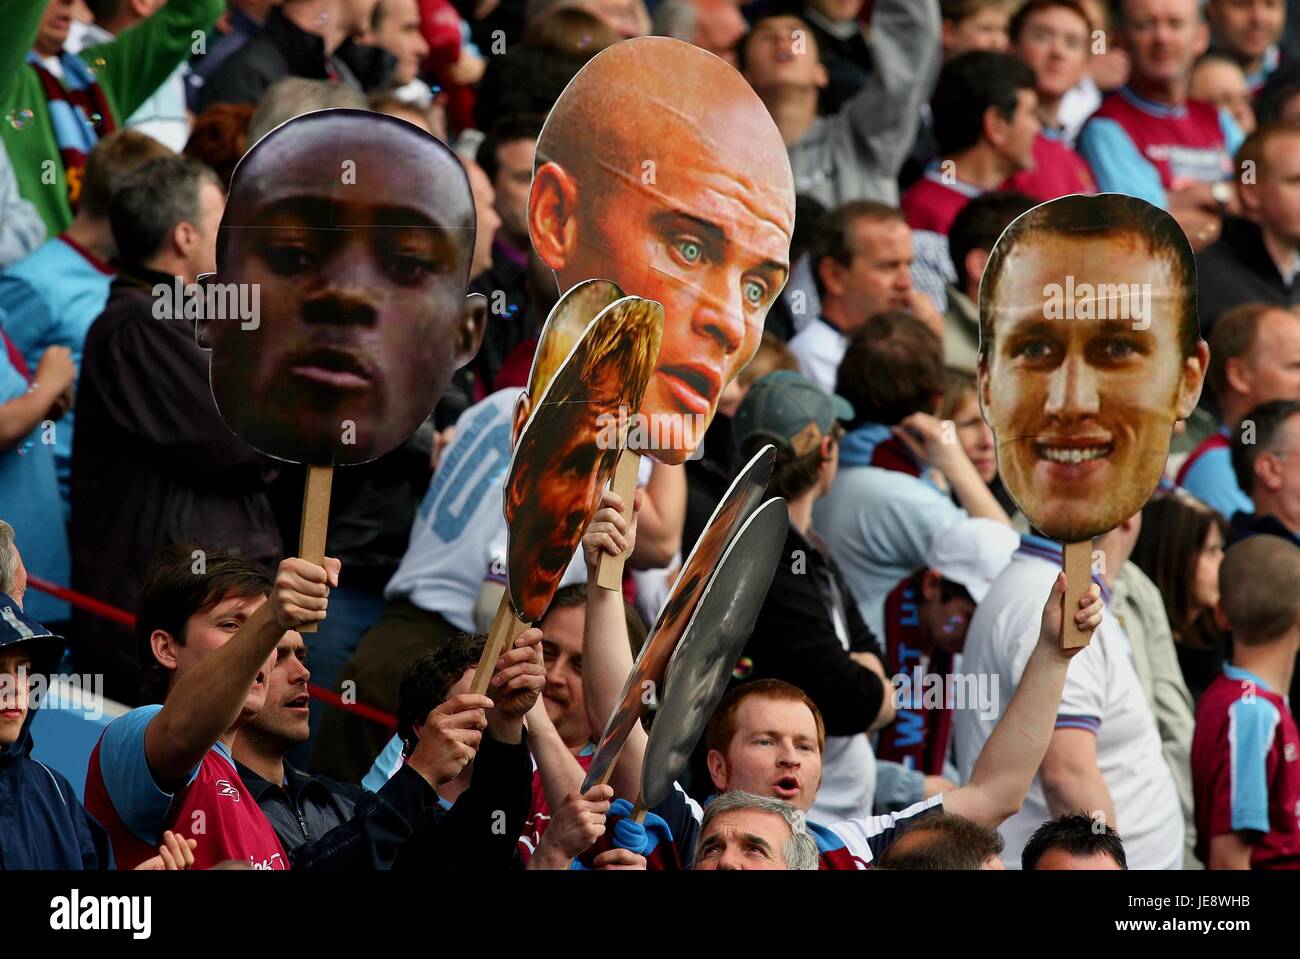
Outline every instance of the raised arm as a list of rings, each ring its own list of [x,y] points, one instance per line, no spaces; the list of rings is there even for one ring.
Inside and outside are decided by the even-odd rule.
[[[896,177],[906,159],[916,136],[923,104],[931,96],[941,55],[939,4],[933,0],[877,0],[872,16],[868,41],[872,67],[861,89],[843,105],[837,120],[849,127],[861,163],[886,177]]]
[[[89,48],[81,55],[89,62],[102,57],[106,91],[118,112],[118,122],[123,122],[137,110],[196,48],[197,41],[222,15],[225,5],[221,0],[171,0],[144,21],[128,29],[110,43]]]
[[[1064,573],[1060,572],[1044,607],[1038,643],[1028,660],[1014,695],[976,760],[968,784],[943,795],[945,810],[995,828],[1019,810],[1052,740],[1069,660],[1085,647],[1062,649],[1060,643],[1065,587]],[[1102,608],[1099,589],[1094,583],[1081,599],[1074,620],[1091,631],[1101,624]]]
[[[294,557],[281,561],[270,598],[248,617],[229,641],[202,659],[177,680],[161,711],[150,721],[145,734],[145,754],[150,770],[161,785],[183,781],[220,737],[236,723],[254,681],[286,630],[325,619],[329,587],[337,585],[340,562],[327,556],[324,567]]]
[[[687,491],[684,465],[674,466],[654,463],[650,478],[643,492],[643,503],[636,526],[635,544],[629,561],[634,569],[654,569],[669,565],[680,548],[685,517]]]
[[[0,29],[0,77],[6,78],[0,85],[0,103],[8,107],[14,105],[16,96],[21,95],[23,85],[16,80],[22,69],[26,55],[33,47],[46,6],[45,0],[0,0],[0,22],[5,28]]]
[[[583,538],[583,548],[588,568],[588,594],[583,647],[583,696],[591,715],[593,729],[602,730],[617,706],[621,693],[634,664],[630,649],[621,591],[603,589],[596,584],[596,566],[601,553],[620,554],[635,540],[636,520],[643,496],[639,491],[634,503],[631,527],[621,515],[623,500],[611,491],[603,493],[601,505]],[[614,770],[611,782],[616,796],[634,799],[638,796],[647,737],[641,723],[633,726]]]

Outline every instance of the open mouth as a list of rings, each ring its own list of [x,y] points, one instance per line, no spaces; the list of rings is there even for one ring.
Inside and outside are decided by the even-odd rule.
[[[1052,464],[1065,466],[1080,465],[1108,458],[1114,451],[1114,442],[1096,440],[1050,440],[1035,442],[1034,449],[1037,457]]]
[[[356,391],[368,389],[377,377],[374,368],[363,355],[353,350],[342,348],[322,348],[294,355],[286,364],[289,374],[316,384],[327,386],[343,391]]]
[[[684,412],[698,414],[707,414],[714,398],[718,395],[721,389],[720,377],[716,371],[706,366],[698,365],[677,365],[660,367],[658,373],[663,376],[670,393]]]
[[[773,791],[776,797],[780,799],[787,800],[793,799],[799,793],[799,787],[798,780],[793,777],[785,777],[776,781],[773,785]]]

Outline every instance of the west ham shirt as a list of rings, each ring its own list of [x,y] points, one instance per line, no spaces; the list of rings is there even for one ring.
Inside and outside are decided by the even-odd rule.
[[[184,785],[169,793],[155,779],[146,760],[144,744],[146,727],[163,706],[151,705],[134,709],[110,723],[91,754],[85,790],[85,806],[109,833],[118,868],[131,869],[157,854],[165,829],[196,840],[194,869],[205,869],[228,860],[242,861],[257,870],[285,870],[291,865],[273,828],[236,772],[232,756],[223,744],[218,741],[191,772]]]

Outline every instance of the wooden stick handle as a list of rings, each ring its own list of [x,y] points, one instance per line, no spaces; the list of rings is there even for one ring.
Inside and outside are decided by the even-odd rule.
[[[1075,619],[1080,598],[1088,591],[1092,581],[1092,541],[1064,544],[1063,565],[1066,575],[1066,589],[1064,600],[1061,643],[1064,650],[1088,646],[1092,633],[1079,627]]]
[[[647,814],[648,810],[644,803],[642,796],[638,793],[638,797],[633,807],[631,814],[631,819],[638,824],[643,823]]]
[[[603,774],[592,785],[607,785],[620,759],[622,752],[626,745],[626,739],[623,745],[606,768]]]
[[[327,535],[333,466],[308,465],[306,474],[301,523],[299,557],[317,565],[323,565]],[[318,623],[312,622],[299,627],[299,633],[316,633]]]
[[[641,455],[629,449],[624,449],[618,459],[611,487],[613,492],[620,496],[624,503],[623,518],[631,522],[633,503],[637,488],[637,480]],[[599,560],[597,570],[597,586],[610,590],[621,590],[625,562],[630,554],[629,551],[618,556],[603,554]]]
[[[511,605],[508,589],[503,595],[497,612],[492,624],[469,691],[471,694],[486,695],[491,678],[495,668],[496,661],[505,649],[527,628],[527,624],[517,618]]]

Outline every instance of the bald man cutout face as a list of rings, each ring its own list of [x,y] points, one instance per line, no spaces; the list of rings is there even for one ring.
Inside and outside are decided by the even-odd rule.
[[[787,280],[794,218],[794,188],[786,148],[765,107],[740,74],[718,58],[680,40],[646,37],[618,43],[596,56],[573,79],[550,114],[537,145],[537,169],[528,202],[531,243],[565,291],[584,279],[604,277],[631,294],[658,301],[664,306],[665,328],[657,366],[639,412],[661,419],[650,435],[671,436],[675,445],[645,450],[664,462],[681,463],[699,441],[715,413],[720,393],[756,352],[767,312]]]
[[[994,246],[980,290],[981,340],[978,370],[981,407],[996,437],[998,466],[1006,488],[1032,524],[1050,538],[1069,543],[1086,541],[1115,527],[1142,508],[1155,490],[1165,466],[1174,422],[1189,415],[1199,398],[1209,354],[1197,328],[1194,265],[1190,247],[1173,218],[1142,200],[1112,193],[1094,197],[1068,196],[1039,206],[1016,219]]]
[[[260,312],[253,324],[211,318],[201,324],[200,339],[212,344],[211,383],[217,405],[233,431],[255,448],[280,459],[334,465],[366,462],[402,444],[432,411],[455,370],[475,356],[483,333],[482,311],[467,309],[466,288],[475,233],[474,205],[465,171],[453,153],[437,139],[403,120],[363,111],[331,110],[304,115],[281,126],[261,140],[237,166],[219,236],[217,282],[253,285],[259,292]]]

